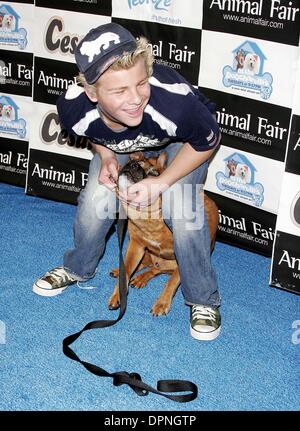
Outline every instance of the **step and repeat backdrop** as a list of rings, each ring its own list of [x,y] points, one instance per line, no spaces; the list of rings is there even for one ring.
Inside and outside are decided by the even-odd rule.
[[[0,180],[21,186],[25,185],[28,161],[29,123],[34,113],[32,99],[33,65],[33,43],[34,39],[33,32],[35,24],[34,19],[34,0],[14,4],[14,2],[0,3]]]
[[[300,52],[299,41],[300,19],[300,0],[83,0],[24,0],[0,3],[0,180],[24,187],[27,194],[75,204],[79,192],[86,185],[89,162],[92,156],[90,142],[85,138],[74,138],[60,128],[56,107],[57,97],[75,81],[77,70],[74,60],[74,48],[90,28],[112,21],[125,25],[135,36],[145,35],[148,39],[156,62],[174,68],[217,104],[217,119],[222,132],[222,143],[210,165],[205,188],[219,206],[219,224],[218,239],[272,257],[270,284],[300,294],[300,101]]]

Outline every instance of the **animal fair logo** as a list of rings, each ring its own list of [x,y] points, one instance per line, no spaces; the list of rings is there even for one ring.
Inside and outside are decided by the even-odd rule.
[[[19,108],[13,100],[9,97],[5,96],[0,96],[0,133],[7,135],[16,135],[19,139],[24,139],[26,135],[26,122],[23,118],[19,118],[18,114]]]
[[[263,99],[265,100],[269,99],[272,93],[273,89],[272,87],[273,79],[272,75],[268,72],[264,72],[264,63],[267,59],[266,57],[256,43],[248,40],[243,43],[232,51],[233,57],[233,66],[227,65],[223,68],[223,85],[226,87],[241,89],[250,93],[257,94]]]
[[[253,164],[242,154],[238,153],[234,153],[224,159],[225,165],[225,172],[220,171],[216,173],[216,183],[218,188],[222,191],[226,191],[232,194],[243,198],[252,203],[257,207],[261,206],[264,200],[264,188],[262,184],[255,182],[255,174],[256,170]]]
[[[20,17],[15,11],[12,7],[6,4],[0,4],[0,45],[4,45],[15,46],[22,50],[26,49],[27,43],[27,31],[23,28],[19,28],[19,23]]]

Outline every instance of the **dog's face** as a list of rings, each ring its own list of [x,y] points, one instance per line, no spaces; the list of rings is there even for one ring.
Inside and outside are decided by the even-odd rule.
[[[166,153],[162,152],[159,157],[155,158],[144,158],[144,154],[141,152],[137,152],[130,155],[130,160],[120,169],[119,175],[118,186],[121,191],[125,189],[131,185],[140,181],[150,176],[158,177],[165,168],[166,164]]]
[[[237,53],[236,58],[238,64],[242,66],[244,65],[245,55],[245,54],[243,50],[239,50]]]
[[[233,159],[228,161],[227,166],[229,170],[229,176],[234,176],[236,172],[236,168],[238,164],[235,160],[234,161]]]
[[[259,64],[260,60],[258,55],[254,54],[248,53],[245,58],[245,66],[248,72],[250,72],[254,74],[257,74],[259,71]]]
[[[14,17],[11,15],[5,15],[3,19],[2,26],[8,29],[11,29],[13,25],[13,23]]]
[[[235,176],[237,179],[237,180],[242,182],[246,184],[248,182],[249,176],[249,168],[247,165],[243,164],[238,164],[236,170]]]
[[[248,173],[248,166],[246,165],[238,165],[236,173],[236,175],[240,176],[241,178],[245,178]]]
[[[4,105],[2,109],[2,116],[7,119],[11,119],[12,115],[12,113],[13,109],[11,105]]]

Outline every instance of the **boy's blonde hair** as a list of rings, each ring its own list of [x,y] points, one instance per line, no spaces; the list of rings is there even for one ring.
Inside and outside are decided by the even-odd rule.
[[[136,64],[136,63],[140,58],[144,58],[146,67],[147,76],[150,77],[153,71],[153,65],[154,59],[151,48],[148,41],[145,37],[140,37],[137,41],[137,48],[133,52],[125,54],[113,63],[108,69],[117,70],[124,69],[128,69]],[[79,73],[79,74],[76,78],[77,82],[83,86],[92,93],[95,93],[96,88],[98,79],[95,83],[91,84],[87,82],[83,73]]]

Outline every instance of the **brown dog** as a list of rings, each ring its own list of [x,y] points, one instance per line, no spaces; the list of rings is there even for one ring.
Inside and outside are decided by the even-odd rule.
[[[179,270],[174,252],[172,233],[165,223],[162,217],[161,202],[161,196],[150,206],[140,209],[127,205],[123,205],[128,217],[129,242],[124,260],[127,280],[133,287],[140,288],[145,286],[150,279],[162,273],[171,274],[169,279],[160,295],[154,304],[151,311],[155,317],[169,313],[172,300],[180,283]],[[124,187],[137,182],[150,175],[157,176],[165,169],[166,161],[166,153],[161,153],[158,158],[145,159],[142,152],[132,153],[129,161],[122,169],[119,175],[119,187],[125,182]],[[218,209],[214,201],[204,194],[205,209],[209,225],[211,240],[211,252],[214,247],[218,222]],[[119,305],[119,287],[117,281],[114,291],[109,300],[109,309],[117,309]],[[117,277],[119,270],[115,269],[110,272],[112,276]],[[147,268],[141,273],[132,278],[133,274],[143,268]]]

